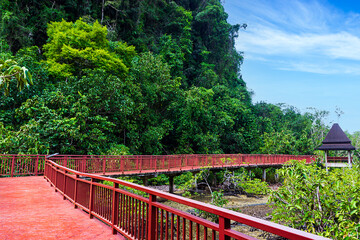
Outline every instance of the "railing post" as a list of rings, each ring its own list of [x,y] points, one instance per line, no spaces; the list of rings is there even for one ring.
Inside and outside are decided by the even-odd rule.
[[[49,162],[48,167],[49,180],[51,184],[49,185],[53,186],[54,184],[54,179],[53,181],[54,177],[54,170],[52,166],[50,164]]]
[[[64,181],[63,182],[64,186],[63,195],[63,200],[66,200],[66,195],[65,197],[66,191],[66,176],[67,172],[68,171],[64,170]]]
[[[106,161],[107,157],[105,156],[104,155],[103,162],[103,175],[105,175],[106,171]]]
[[[129,164],[129,160],[127,157],[124,161],[124,166],[123,173],[125,169],[127,172],[129,169],[128,170],[127,165]]]
[[[94,183],[94,178],[91,178],[90,188],[89,203],[89,216],[91,220],[93,217],[92,211],[93,209],[93,203],[94,195],[94,191],[93,187],[94,189],[93,181]]]
[[[165,169],[165,154],[162,159],[162,169]]]
[[[12,160],[11,172],[11,176],[12,178],[14,174],[15,160],[15,156],[14,154]]]
[[[80,171],[86,173],[87,173],[86,166],[86,158],[88,157],[84,156],[82,160],[82,167]]]
[[[66,167],[67,167],[68,156],[65,156],[63,162],[63,166]]]
[[[56,178],[57,171],[55,166],[51,166],[52,174],[51,173],[52,181],[54,188],[56,188],[55,182]]]
[[[155,173],[157,170],[157,160],[156,156],[154,161],[155,169]]]
[[[147,159],[148,159],[148,163],[149,169],[153,170],[152,169],[152,156],[148,156],[144,158]]]
[[[153,202],[156,202],[156,196],[150,194],[149,197],[148,216],[148,240],[155,240],[156,238],[156,230],[157,232],[156,225],[156,220],[157,222],[156,215],[156,210],[157,210],[155,206],[153,206]]]
[[[38,167],[39,159],[39,155],[37,155],[35,162],[35,176],[38,176]]]
[[[45,161],[45,170],[48,181],[49,182],[53,183],[51,181],[52,176],[50,175],[52,174],[51,169],[47,160],[46,158]],[[50,186],[52,186],[51,183]]]
[[[77,208],[76,201],[77,203],[77,188],[79,175],[77,174],[75,175],[75,179],[74,194],[74,208]]]
[[[170,156],[168,159],[168,171],[170,171],[170,166],[173,159],[173,156]]]
[[[45,163],[44,168],[44,178],[46,179],[48,179],[47,170],[46,159],[45,161],[44,165]],[[48,181],[49,180],[47,180],[47,181]]]
[[[121,169],[120,169],[123,174],[124,174],[124,161],[125,161],[123,157],[121,155],[120,159],[121,163]]]
[[[136,159],[136,170],[139,170],[139,156],[137,156]]]
[[[143,159],[142,157],[140,160],[140,164],[139,162],[140,166],[139,168],[140,168],[139,172],[141,173],[142,169],[142,164],[144,160]]]
[[[219,240],[230,240],[230,237],[225,235],[225,229],[230,229],[230,219],[225,218],[221,216],[219,216]]]
[[[55,177],[54,182],[55,188],[55,192],[57,192],[57,181],[58,171],[58,167],[56,167],[55,170]]]
[[[113,194],[112,199],[113,197],[112,208],[112,232],[113,234],[117,234],[117,229],[116,231],[115,227],[118,223],[119,215],[119,195],[116,191],[116,190],[119,186],[119,184],[114,182],[113,190]]]

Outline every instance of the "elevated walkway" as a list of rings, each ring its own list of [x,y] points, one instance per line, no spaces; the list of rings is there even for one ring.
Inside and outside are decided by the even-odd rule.
[[[315,156],[311,155],[277,155],[255,154],[209,154],[205,155],[201,154],[175,155],[120,155],[116,156],[106,155],[52,155],[48,156],[42,155],[28,155],[0,154],[0,159],[1,163],[0,170],[0,176],[7,176],[42,175],[44,171],[46,157],[58,164],[80,172],[102,175],[147,175],[156,174],[160,172],[165,173],[189,171],[198,171],[205,167],[213,168],[214,169],[219,168],[260,167],[264,168],[274,166],[280,166],[290,160],[305,160],[309,163],[315,160]]]

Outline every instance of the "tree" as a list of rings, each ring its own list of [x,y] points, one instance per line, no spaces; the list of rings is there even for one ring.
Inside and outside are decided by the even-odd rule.
[[[131,120],[127,135],[130,141],[130,149],[134,152],[138,152],[144,154],[159,154],[163,153],[165,148],[163,141],[164,137],[169,134],[169,131],[174,127],[168,110],[180,93],[180,78],[171,78],[170,68],[167,64],[163,62],[161,56],[154,56],[151,52],[146,52],[134,58],[132,64],[127,80],[139,86],[132,94],[136,107]]]
[[[176,137],[176,151],[180,153],[215,153],[222,150],[219,149],[219,135],[215,125],[216,117],[214,115],[212,110],[214,106],[212,100],[214,93],[211,89],[206,89],[202,87],[192,87],[192,88],[182,93],[179,97],[177,101],[170,106],[170,110],[174,118],[174,122],[176,127],[171,135]]]
[[[59,151],[65,153],[109,153],[119,146],[133,154],[212,153],[259,153],[275,133],[295,142],[295,148],[284,143],[290,152],[308,153],[312,115],[301,114],[295,108],[269,104],[252,104],[251,92],[247,89],[240,72],[243,56],[234,46],[239,31],[247,25],[232,25],[227,22],[227,15],[220,0],[107,0],[17,1],[3,0],[0,4],[0,59],[15,59],[19,66],[25,66],[32,74],[35,86],[19,93],[15,91],[15,85],[10,84],[11,97],[0,96],[0,122],[7,127],[6,144],[14,151],[29,152]],[[26,141],[26,135],[32,136],[32,140]],[[2,81],[4,89],[8,84]]]
[[[71,0],[61,1],[62,7],[59,1],[51,1],[39,0],[35,1],[31,0],[27,1],[16,0],[18,1],[2,0],[0,3],[0,38],[6,39],[7,43],[14,54],[20,49],[25,47],[29,47],[33,45],[40,47],[45,43],[47,38],[46,33],[46,29],[48,21],[61,21],[62,18],[66,18],[67,15],[64,10],[64,5],[68,5]]]
[[[136,55],[134,47],[119,43],[111,45],[107,38],[107,28],[103,26],[96,21],[91,25],[85,22],[81,18],[74,23],[63,20],[62,22],[53,22],[49,24],[47,32],[49,37],[48,43],[43,46],[44,54],[47,58],[46,62],[50,73],[57,77],[66,78],[73,76],[81,76],[85,69],[92,69],[96,68],[105,70],[110,73],[120,76],[125,77],[129,69],[124,62],[122,58],[117,52],[118,50],[122,52],[126,51],[130,58]]]
[[[7,97],[9,94],[9,87],[11,80],[16,79],[17,83],[17,87],[19,91],[21,91],[27,86],[32,83],[32,77],[27,68],[19,66],[17,62],[13,60],[9,59],[4,61],[0,59],[0,89],[4,89],[4,93]]]
[[[312,112],[306,113],[307,118],[311,120],[312,121],[311,134],[311,138],[314,147],[319,147],[324,139],[326,135],[326,131],[327,133],[330,127],[325,124],[326,117],[327,118],[329,114],[329,111],[319,110],[315,108],[307,108]]]

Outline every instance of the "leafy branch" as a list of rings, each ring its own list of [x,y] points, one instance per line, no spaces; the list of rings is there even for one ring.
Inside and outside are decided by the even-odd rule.
[[[11,80],[15,78],[17,81],[17,87],[19,91],[22,91],[25,87],[29,85],[29,83],[32,84],[32,77],[30,73],[27,68],[19,66],[17,62],[13,60],[9,59],[4,61],[0,59],[0,89],[4,89],[4,92],[5,96],[9,96],[9,88]]]

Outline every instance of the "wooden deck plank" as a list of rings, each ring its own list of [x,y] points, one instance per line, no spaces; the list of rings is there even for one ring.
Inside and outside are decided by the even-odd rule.
[[[54,191],[43,177],[19,177],[15,178],[0,178],[0,239],[8,240],[25,239],[33,240],[44,239],[54,239],[58,240],[67,239],[107,239],[111,240],[120,239],[126,239],[119,234],[113,235],[111,229],[103,223],[96,219],[89,219],[89,216],[81,210],[75,209],[69,201],[62,199],[59,194]]]

